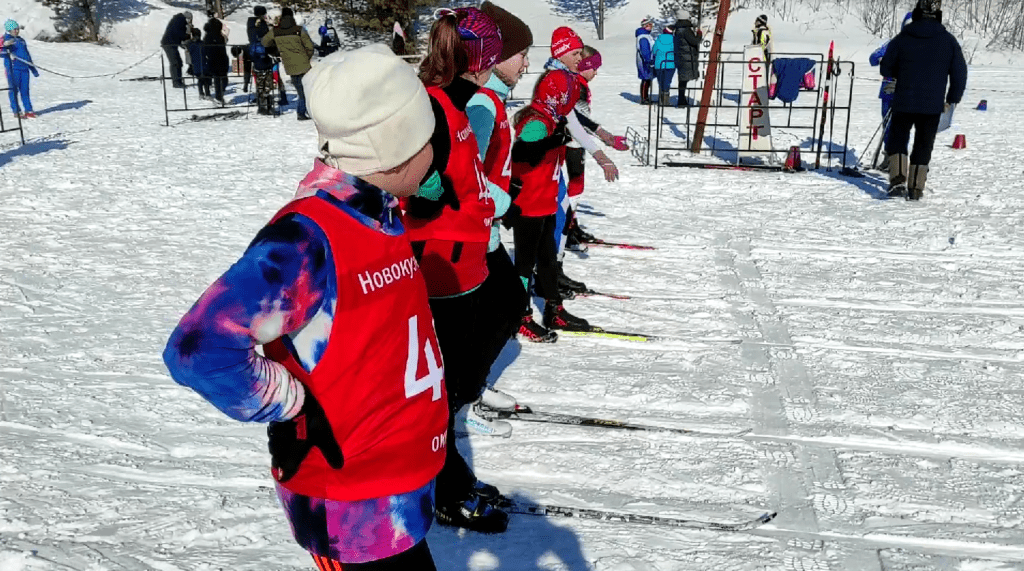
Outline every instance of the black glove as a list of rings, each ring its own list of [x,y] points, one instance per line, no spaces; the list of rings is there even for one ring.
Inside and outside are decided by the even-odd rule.
[[[303,406],[297,415],[288,421],[272,422],[268,425],[269,448],[272,458],[272,474],[278,482],[286,482],[295,476],[305,458],[314,446],[319,448],[328,464],[335,469],[341,469],[344,464],[344,458],[324,411],[307,387]]]
[[[510,187],[508,193],[511,198],[514,202],[521,192],[523,184],[521,180],[513,178],[510,182]]]
[[[517,139],[512,146],[512,161],[517,162],[524,162],[532,166],[537,166],[548,151],[564,145],[569,142],[572,138],[566,127],[567,123],[563,118],[556,126],[550,135],[537,141],[529,142]]]
[[[572,140],[572,137],[567,128],[567,120],[563,118],[556,126],[551,135],[545,138],[550,146],[550,148],[555,148],[566,144]]]
[[[509,206],[506,212],[501,218],[501,224],[507,229],[511,229],[522,214],[521,208],[517,205],[513,203],[509,205]]]

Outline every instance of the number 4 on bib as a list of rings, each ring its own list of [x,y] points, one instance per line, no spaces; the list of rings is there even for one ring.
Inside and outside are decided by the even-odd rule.
[[[420,360],[418,316],[409,317],[409,338],[408,355],[405,373],[405,392],[406,398],[411,398],[433,388],[432,401],[440,400],[442,394],[443,366],[439,366],[437,358],[429,338],[425,339],[423,347],[427,362],[427,375],[421,378],[416,378]]]

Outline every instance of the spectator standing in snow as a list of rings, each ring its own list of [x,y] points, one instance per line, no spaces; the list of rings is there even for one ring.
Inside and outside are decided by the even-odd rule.
[[[333,26],[333,22],[331,18],[326,18],[324,24],[319,29],[319,33],[321,40],[319,48],[321,57],[325,57],[336,51],[340,48],[340,43],[337,32]]]
[[[171,76],[173,88],[184,88],[185,85],[182,80],[182,68],[183,64],[181,55],[178,47],[183,47],[185,42],[189,40],[192,36],[191,30],[193,17],[191,12],[185,11],[174,16],[170,19],[160,43],[168,59],[169,72]]]
[[[282,11],[279,23],[261,41],[266,48],[275,47],[279,52],[284,70],[289,75],[298,95],[297,112],[298,120],[302,121],[310,119],[306,112],[306,102],[303,87],[302,78],[311,68],[311,59],[315,52],[313,43],[306,31],[296,23],[292,9],[285,7]]]
[[[230,64],[222,22],[217,19],[210,19],[204,26],[205,35],[203,40],[204,58],[204,70],[211,79],[214,87],[214,99],[221,104],[225,104],[224,95],[227,83],[227,77],[230,70]]]
[[[772,31],[768,24],[768,16],[763,14],[756,18],[752,31],[752,44],[760,46],[763,50],[766,69],[771,69],[772,56],[774,52]]]
[[[673,31],[666,26],[655,40],[652,56],[654,63],[654,68],[659,90],[659,105],[664,106],[670,105],[670,93],[672,82],[675,72],[675,48]]]
[[[487,255],[493,218],[499,214],[486,182],[476,140],[466,112],[467,103],[489,79],[502,51],[502,38],[496,23],[477,8],[439,9],[429,35],[427,56],[420,64],[420,75],[430,97],[436,127],[431,138],[435,158],[418,194],[403,200],[403,221],[425,277],[439,342],[446,369],[445,381],[450,401],[449,442],[454,442],[455,413],[478,398],[491,364],[488,353],[496,327],[491,318],[493,304],[502,303],[493,281],[488,283]],[[492,533],[505,532],[509,517],[493,503],[501,497],[496,487],[479,482],[471,468],[453,444],[437,481],[437,519],[441,524]]]
[[[879,93],[879,97],[881,101],[881,111],[883,122],[888,118],[895,92],[896,80],[891,77],[883,77]],[[875,67],[879,66],[891,39],[885,42],[869,56],[869,62],[871,66]],[[888,170],[888,155],[883,151],[878,165],[872,165],[883,170]],[[903,19],[901,26],[901,30],[907,26],[912,20],[912,12],[907,12]],[[883,141],[888,141],[889,126],[887,123],[883,136]]]
[[[273,111],[273,90],[274,84],[273,71],[274,63],[267,50],[262,43],[262,38],[268,34],[270,30],[267,20],[267,9],[263,6],[259,5],[254,8],[254,16],[247,20],[248,51],[253,71],[257,104],[257,114],[264,115],[270,115]]]
[[[415,193],[433,157],[429,139],[434,126],[429,99],[412,69],[383,46],[375,45],[327,58],[305,78],[310,95],[309,110],[317,128],[319,158],[299,185],[294,198],[260,231],[239,260],[205,291],[172,333],[162,356],[174,381],[192,389],[228,416],[240,421],[268,422],[269,449],[277,493],[297,542],[310,553],[320,571],[356,568],[367,571],[436,570],[425,538],[433,519],[434,480],[453,441],[444,441],[447,407],[443,370],[424,281],[395,209],[398,197]]]
[[[27,47],[27,41],[20,37],[21,26],[12,19],[8,19],[4,26],[5,31],[0,49],[0,57],[3,57],[5,72],[9,89],[9,98],[13,114],[23,118],[36,118],[30,98],[30,82],[29,73],[37,77],[39,73],[33,63]],[[18,100],[20,96],[23,112],[19,107]]]
[[[699,48],[701,41],[701,32],[696,29],[685,9],[680,8],[676,12],[677,19],[674,30],[675,56],[675,65],[678,76],[678,87],[679,95],[677,99],[677,107],[689,106],[689,101],[685,94],[688,82],[693,81],[699,78]]]
[[[889,137],[886,143],[889,165],[890,196],[898,196],[905,192],[909,200],[919,200],[923,194],[936,133],[941,115],[948,106],[959,103],[965,91],[967,78],[967,65],[959,42],[942,26],[941,0],[919,0],[912,14],[912,21],[889,43],[880,65],[880,74],[896,80]],[[915,132],[913,152],[907,156],[911,127]]]
[[[650,93],[652,81],[654,77],[654,70],[653,51],[654,39],[651,33],[655,22],[652,17],[647,17],[642,20],[641,25],[635,32],[636,40],[636,58],[638,77],[641,81],[640,92],[641,104],[646,105],[651,103]]]
[[[197,78],[197,88],[201,98],[211,98],[211,91],[212,79],[207,72],[205,49],[201,31],[196,28],[192,28],[192,39],[186,42],[186,54],[189,64],[188,73]]]

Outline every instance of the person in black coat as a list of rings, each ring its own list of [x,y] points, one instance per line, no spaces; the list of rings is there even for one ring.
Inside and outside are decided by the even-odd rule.
[[[699,48],[701,41],[701,33],[696,29],[685,9],[680,8],[676,12],[677,19],[674,30],[675,66],[678,74],[678,80],[679,96],[677,100],[677,107],[687,106],[689,102],[685,94],[688,82],[699,78],[698,62],[699,58]]]
[[[889,168],[890,196],[899,196],[905,192],[909,200],[919,200],[923,193],[935,138],[941,115],[948,106],[959,103],[965,91],[967,78],[967,66],[960,44],[942,25],[941,0],[919,0],[912,14],[912,23],[906,26],[889,44],[880,65],[880,75],[896,79],[889,135],[886,141],[886,151],[890,158]],[[912,154],[907,155],[911,127],[916,131]]]
[[[185,84],[182,80],[182,69],[183,63],[179,48],[183,46],[185,42],[191,39],[192,14],[188,10],[172,17],[167,26],[161,40],[161,45],[168,59],[169,70],[174,88],[184,88]]]
[[[216,19],[211,19],[204,25],[204,67],[206,74],[213,78],[214,99],[224,105],[224,94],[227,83],[227,78],[230,68],[230,61],[227,49],[226,40],[223,34],[223,25],[221,21]]]

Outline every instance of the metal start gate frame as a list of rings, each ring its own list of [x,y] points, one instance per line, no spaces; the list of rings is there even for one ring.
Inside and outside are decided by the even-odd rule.
[[[855,67],[854,62],[833,60],[831,78],[828,73],[829,60],[821,53],[775,53],[772,58],[807,58],[815,61],[815,88],[801,89],[796,101],[787,104],[773,98],[761,105],[750,105],[740,100],[743,94],[742,81],[746,61],[743,52],[721,52],[706,126],[712,130],[710,136],[706,131],[700,147],[700,156],[706,152],[721,160],[717,162],[672,160],[661,162],[661,154],[667,152],[690,152],[703,80],[691,81],[685,95],[694,105],[681,107],[660,105],[653,93],[648,111],[647,138],[648,153],[636,155],[644,165],[704,168],[737,168],[753,170],[782,170],[782,163],[790,147],[798,146],[806,157],[819,152],[825,157],[826,170],[830,170],[836,157],[846,169]],[[769,150],[739,149],[743,113],[749,113],[755,108],[768,110],[772,133],[772,146]],[[834,146],[836,113],[841,114],[842,145]],[[676,134],[674,140],[666,137],[666,127]],[[813,93],[814,105],[806,104],[806,96]],[[821,130],[823,120],[827,121],[828,134]],[[678,87],[671,87],[670,92],[679,96]],[[722,131],[727,131],[728,139],[719,136]],[[707,61],[706,54],[702,62],[702,70]]]
[[[0,133],[12,132],[17,131],[19,134],[21,145],[25,146],[25,140],[23,126],[21,117],[16,114],[14,116],[16,120],[16,126],[11,126],[6,122],[4,120],[4,114],[1,107],[0,110]],[[10,91],[10,87],[6,88],[0,88],[0,91]]]

